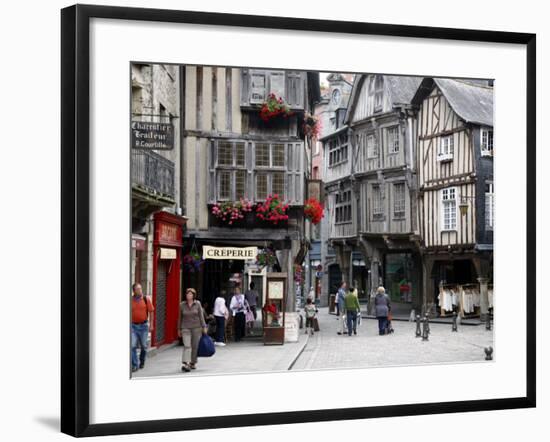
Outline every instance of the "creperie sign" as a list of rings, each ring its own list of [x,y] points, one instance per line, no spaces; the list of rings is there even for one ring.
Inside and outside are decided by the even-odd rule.
[[[203,259],[216,259],[220,260],[222,259],[245,260],[255,260],[257,256],[258,252],[258,247],[246,247],[242,248],[232,247],[223,247],[203,246]]]

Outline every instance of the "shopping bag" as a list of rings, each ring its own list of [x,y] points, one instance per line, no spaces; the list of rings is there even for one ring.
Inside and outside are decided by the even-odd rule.
[[[213,341],[210,337],[210,336],[203,334],[201,337],[199,342],[197,356],[200,357],[210,357],[215,354],[215,346]]]
[[[315,332],[318,332],[320,330],[319,325],[318,319],[319,318],[315,317],[313,319],[313,328]]]
[[[255,320],[254,315],[252,311],[250,309],[246,311],[245,316],[245,320],[247,323],[256,321]]]

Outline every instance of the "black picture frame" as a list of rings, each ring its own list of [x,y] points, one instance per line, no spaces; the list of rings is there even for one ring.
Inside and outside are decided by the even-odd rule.
[[[248,15],[86,5],[76,5],[61,10],[61,297],[61,431],[75,437],[280,424],[320,421],[416,415],[536,407],[536,147],[536,34],[479,30],[442,28]],[[89,73],[90,53],[89,48],[90,30],[89,25],[92,18],[165,22],[337,33],[502,43],[525,45],[527,54],[526,72],[527,84],[527,184],[527,230],[526,295],[527,299],[526,344],[526,393],[524,397],[369,407],[334,409],[329,413],[324,410],[316,410],[143,421],[91,424],[89,418],[90,304],[89,300],[90,274],[90,214]]]

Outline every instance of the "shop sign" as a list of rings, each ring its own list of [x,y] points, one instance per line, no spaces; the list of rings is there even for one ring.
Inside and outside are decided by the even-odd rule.
[[[161,223],[159,226],[159,241],[164,242],[180,242],[178,235],[178,226],[171,224]]]
[[[177,255],[177,253],[175,249],[165,248],[160,248],[160,259],[176,259]]]
[[[220,260],[224,259],[243,260],[255,260],[258,253],[258,247],[246,247],[242,248],[234,247],[225,247],[203,246],[203,259],[216,259]]]
[[[172,150],[174,147],[174,126],[170,123],[132,121],[131,126],[131,132],[132,148],[136,149],[153,150]]]

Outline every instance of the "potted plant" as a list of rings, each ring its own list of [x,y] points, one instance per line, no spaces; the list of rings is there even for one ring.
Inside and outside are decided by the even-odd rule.
[[[194,273],[200,271],[204,261],[198,251],[193,248],[188,254],[184,255],[182,259],[184,268],[187,272]]]
[[[268,248],[264,248],[264,249],[259,250],[256,258],[256,262],[258,266],[263,267],[271,267],[276,264],[277,259],[275,253],[272,249]]]
[[[322,204],[315,198],[311,198],[306,200],[304,206],[304,214],[312,223],[312,224],[316,225],[321,222],[324,215],[324,208]]]
[[[281,97],[277,97],[274,93],[270,93],[266,101],[261,106],[259,115],[263,122],[267,123],[279,117],[286,118],[294,114],[290,109],[290,107],[285,103]]]
[[[304,135],[312,140],[317,140],[321,132],[322,127],[320,119],[316,116],[306,112],[304,118],[302,125],[302,130]]]
[[[270,222],[275,225],[282,221],[286,221],[289,217],[287,213],[289,205],[285,203],[281,200],[277,194],[273,195],[269,195],[264,202],[259,204],[256,208],[256,217],[262,220]]]
[[[228,202],[218,203],[214,204],[211,210],[212,215],[217,218],[231,226],[236,222],[243,219],[246,213],[251,212],[253,208],[252,203],[245,198],[241,198],[238,202]]]

